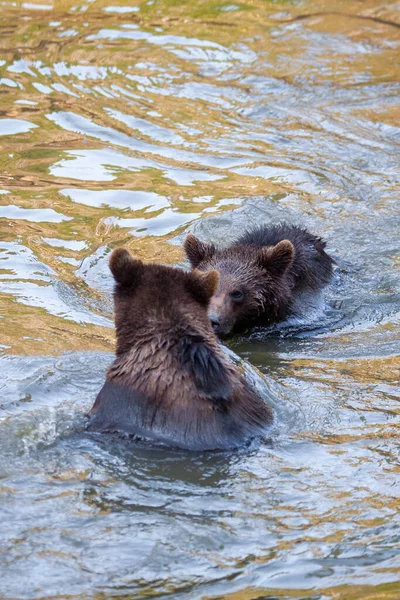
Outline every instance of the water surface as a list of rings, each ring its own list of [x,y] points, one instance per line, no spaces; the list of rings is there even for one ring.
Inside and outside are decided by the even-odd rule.
[[[41,3],[1,2],[0,32],[0,370],[0,597],[5,598],[134,598],[231,599],[394,600],[400,597],[399,370],[399,167],[400,17],[396,3],[373,0],[245,0],[240,2],[151,0],[144,2],[45,0]],[[189,230],[210,241],[229,242],[250,225],[283,220],[302,225],[323,236],[337,264],[333,283],[299,322],[231,339],[229,347],[261,371],[275,397],[276,425],[266,442],[233,454],[194,454],[154,448],[111,437],[86,435],[83,416],[100,388],[114,348],[108,254],[122,244],[144,260],[183,265],[182,239]]]

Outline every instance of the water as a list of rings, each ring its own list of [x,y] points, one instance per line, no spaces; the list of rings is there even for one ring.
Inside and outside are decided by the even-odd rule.
[[[328,0],[212,2],[141,1],[28,2],[1,2],[0,41],[0,253],[1,261],[0,364],[0,597],[5,598],[58,598],[307,599],[395,600],[400,597],[399,370],[399,90],[399,5],[377,0]],[[181,241],[189,229],[205,239],[228,242],[251,224],[281,220],[299,223],[324,236],[337,263],[333,283],[302,319],[267,332],[259,330],[228,342],[231,349],[265,374],[268,389],[275,394],[276,426],[266,442],[236,453],[190,454],[84,432],[84,415],[100,388],[114,348],[108,253],[121,244],[146,260],[183,265]]]

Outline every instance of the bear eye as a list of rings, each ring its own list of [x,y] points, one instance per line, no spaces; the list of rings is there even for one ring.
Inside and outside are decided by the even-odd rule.
[[[230,297],[234,300],[239,300],[243,299],[244,295],[242,291],[240,290],[235,290],[230,293]]]

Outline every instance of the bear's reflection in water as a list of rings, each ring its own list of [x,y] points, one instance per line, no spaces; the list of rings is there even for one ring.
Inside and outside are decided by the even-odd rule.
[[[107,372],[106,381],[97,398],[91,412],[90,429],[101,431],[122,431],[169,445],[190,450],[220,450],[236,448],[266,433],[273,420],[272,410],[266,402],[226,358],[219,345],[207,315],[208,304],[217,287],[219,277],[216,271],[187,273],[179,269],[158,265],[146,265],[130,256],[129,251],[119,248],[111,254],[110,265],[116,284],[114,295],[117,342],[116,359]]]

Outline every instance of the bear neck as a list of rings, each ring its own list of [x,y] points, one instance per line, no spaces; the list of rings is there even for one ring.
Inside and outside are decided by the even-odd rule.
[[[117,340],[116,355],[119,356],[128,352],[141,356],[146,349],[155,352],[160,349],[170,348],[177,344],[181,338],[187,335],[193,335],[200,336],[203,340],[217,351],[219,347],[216,337],[211,327],[207,314],[204,312],[204,318],[200,320],[199,315],[189,314],[184,311],[174,312],[166,310],[162,311],[156,309],[152,313],[150,308],[147,318],[128,319],[116,319],[116,332]]]
[[[124,385],[133,386],[144,393],[153,390],[156,381],[157,394],[167,388],[169,380],[180,371],[184,371],[184,354],[190,354],[189,346],[195,347],[198,353],[200,348],[202,353],[214,358],[225,364],[225,360],[218,343],[217,339],[208,322],[208,316],[205,323],[199,322],[191,316],[184,320],[181,314],[181,320],[173,322],[152,320],[138,324],[132,331],[132,325],[124,324],[117,328],[117,341],[116,358],[113,364],[109,369],[107,377]]]

